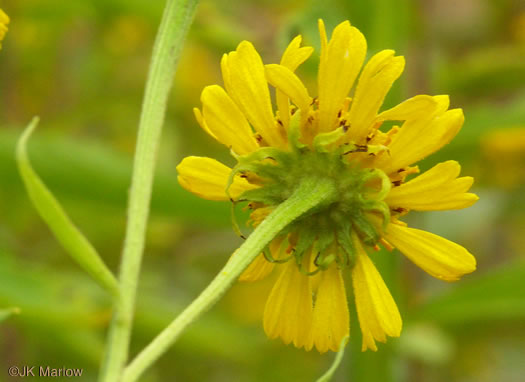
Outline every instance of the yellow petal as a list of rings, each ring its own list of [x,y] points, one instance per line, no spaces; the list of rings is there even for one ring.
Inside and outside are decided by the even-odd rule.
[[[202,198],[210,200],[230,200],[225,192],[231,169],[214,159],[203,157],[190,156],[183,159],[181,163],[177,166],[178,176],[178,180],[182,187]],[[256,187],[239,176],[235,176],[233,183],[230,187],[229,191],[231,196],[235,199],[245,191]]]
[[[321,37],[322,47],[318,78],[319,108],[319,130],[322,132],[330,131],[335,128],[338,113],[341,109],[345,100],[348,95],[361,68],[366,54],[366,41],[360,31],[350,25],[348,21],[343,22],[336,27],[329,42],[326,41],[326,32],[322,20],[319,20],[319,26]]]
[[[313,47],[299,47],[303,38],[299,35],[292,40],[283,54],[280,64],[294,72],[297,68],[300,65],[309,58],[313,51]],[[278,89],[276,92],[276,102],[279,112],[280,119],[285,129],[287,129],[289,125],[290,115],[288,96]]]
[[[455,161],[448,161],[439,164],[412,180],[400,186],[392,188],[385,200],[391,207],[400,207],[422,211],[459,209],[468,207],[474,204],[479,198],[474,194],[465,192],[471,187],[474,178],[470,177],[457,178],[460,172],[460,165]]]
[[[432,115],[438,107],[438,101],[441,99],[427,95],[418,95],[409,99],[408,99],[392,108],[382,112],[376,118],[376,122],[389,120],[394,121],[404,121],[410,119],[419,119],[423,117]]]
[[[230,148],[236,153],[240,155],[244,155],[252,152],[258,149],[258,145],[253,135],[251,128],[243,114],[227,94],[222,87],[215,85],[205,87],[202,93],[201,98],[203,106],[203,117],[206,125],[218,141]]]
[[[317,293],[315,305],[313,313],[312,332],[312,339],[313,343],[319,352],[323,353],[329,350],[338,351],[342,340],[349,335],[349,314],[348,305],[343,278],[340,271],[335,264],[328,269],[321,272],[321,278]]]
[[[386,336],[395,337],[399,337],[402,327],[402,321],[397,306],[390,293],[381,276],[368,256],[362,247],[359,239],[354,240],[357,251],[356,263],[352,271],[352,282],[354,291],[356,307],[363,338],[362,351],[369,349],[376,351],[377,347],[374,341],[386,342]]]
[[[438,150],[452,140],[452,139],[462,127],[464,120],[462,109],[455,109],[440,113],[442,105],[438,104],[438,109],[436,113],[431,113],[428,117],[424,117],[417,119],[408,119],[401,128],[398,133],[393,136],[389,149],[390,155],[382,155],[376,162],[376,166],[382,168],[387,174],[410,165],[422,159]]]
[[[386,231],[383,235],[386,240],[396,247],[415,264],[431,275],[439,279],[447,281],[454,281],[459,279],[462,275],[473,272],[476,268],[476,259],[466,249],[457,244],[432,233],[395,224],[389,224]]]
[[[223,79],[224,86],[226,90],[230,96],[233,94],[231,82],[231,78],[228,60],[229,55],[227,54],[223,54],[220,65]]]
[[[310,105],[312,100],[306,88],[299,78],[289,69],[281,65],[271,64],[265,66],[267,81],[277,89],[283,92],[286,96],[290,98],[293,103],[306,113]]]
[[[287,344],[293,342],[296,347],[303,347],[308,343],[311,326],[313,308],[312,299],[312,294],[308,276],[301,273],[296,265],[295,261],[289,261],[282,266],[284,268],[273,288],[269,296],[265,307],[263,323],[266,334],[271,338],[275,338],[279,337]]]
[[[289,100],[288,96],[281,91],[276,89],[276,103],[278,110],[279,114],[279,118],[281,122],[284,129],[287,130],[289,126],[290,120],[290,107]]]
[[[264,279],[271,273],[274,267],[274,263],[268,262],[265,258],[263,254],[259,254],[255,259],[243,272],[239,277],[239,281],[244,282],[252,282]]]
[[[302,39],[303,38],[299,35],[292,40],[283,54],[281,59],[280,64],[286,67],[292,71],[295,71],[297,68],[299,66],[310,57],[313,52],[313,47],[300,47]]]
[[[9,24],[10,20],[7,14],[0,8],[0,24]],[[299,35],[298,37],[300,37]]]
[[[274,268],[275,264],[270,262],[266,260],[264,254],[259,254],[255,259],[243,272],[239,277],[239,281],[246,282],[252,282],[264,279],[271,273]],[[270,244],[270,251],[274,259],[280,259],[281,245],[285,237],[280,237],[273,240]]]
[[[390,50],[385,50],[378,53],[371,58],[364,68],[359,80],[350,110],[347,119],[350,123],[348,134],[354,142],[360,143],[365,139],[374,124],[377,113],[393,83],[401,74],[404,68],[405,62],[402,56],[394,57],[394,51]]]
[[[9,24],[10,20],[8,16],[4,12],[1,8],[0,11],[0,49],[1,47],[1,42],[3,39],[7,31],[8,31],[7,24]]]
[[[265,76],[265,71],[261,58],[251,43],[244,41],[239,44],[236,51],[229,54],[227,58],[223,60],[227,69],[223,71],[223,77],[230,77],[225,82],[228,92],[250,123],[269,145],[276,147],[285,147],[285,138],[275,124],[268,85]]]
[[[217,138],[211,131],[207,125],[205,120],[204,120],[201,112],[200,109],[196,108],[193,108],[194,115],[197,121],[203,130],[213,138],[217,140]]]

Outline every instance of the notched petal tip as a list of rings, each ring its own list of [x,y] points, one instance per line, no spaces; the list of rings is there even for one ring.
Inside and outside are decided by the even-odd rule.
[[[334,264],[329,269],[322,272],[321,278],[317,292],[313,315],[312,328],[311,333],[312,337],[311,341],[319,352],[323,353],[329,350],[337,352],[343,339],[349,336],[350,329],[348,305],[344,283],[340,269]]]
[[[311,287],[308,276],[301,274],[294,261],[290,261],[283,266],[285,267],[271,291],[264,310],[263,326],[266,333],[269,338],[275,338],[280,337],[285,344],[293,343],[295,347],[307,347],[311,328],[313,306],[312,303],[312,294]]]
[[[387,336],[396,337],[400,335],[402,328],[402,320],[395,302],[381,276],[371,260],[364,250],[358,238],[354,237],[355,246],[358,252],[355,265],[352,271],[352,282],[358,316],[363,338],[362,350],[370,349],[376,352],[377,348],[375,341],[386,342]]]
[[[429,170],[413,179],[392,189],[385,200],[391,208],[395,208],[399,207],[412,210],[423,211],[430,211],[460,209],[469,207],[476,202],[478,198],[473,194],[467,193],[475,180],[471,177],[464,177],[456,178],[460,174],[461,166],[455,161],[448,161],[437,164]]]

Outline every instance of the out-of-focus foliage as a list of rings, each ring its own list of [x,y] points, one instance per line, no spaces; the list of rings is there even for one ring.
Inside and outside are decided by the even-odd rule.
[[[466,125],[453,142],[419,166],[423,170],[444,159],[460,160],[464,174],[476,177],[475,190],[482,199],[473,207],[463,211],[416,214],[411,223],[465,245],[478,258],[478,271],[451,285],[434,280],[395,253],[381,252],[373,255],[405,318],[403,336],[380,347],[378,353],[361,353],[357,318],[352,316],[350,344],[333,381],[521,381],[525,371],[525,250],[525,4],[519,0],[351,0],[300,1],[294,0],[249,0],[240,2],[203,0],[183,54],[169,106],[159,159],[132,345],[132,355],[158,333],[212,278],[241,240],[232,232],[229,203],[206,202],[182,190],[176,182],[175,165],[186,155],[207,155],[232,163],[227,150],[201,131],[191,114],[205,85],[221,83],[219,61],[223,53],[233,49],[242,39],[253,41],[266,63],[277,62],[288,41],[298,33],[318,51],[317,18],[322,17],[330,28],[347,18],[367,36],[370,55],[382,48],[392,48],[406,57],[406,70],[387,99],[387,106],[416,94],[450,94],[452,106],[465,109]],[[84,381],[95,380],[111,311],[108,297],[64,252],[30,205],[15,168],[14,153],[15,141],[33,115],[41,116],[41,126],[30,142],[29,153],[35,169],[112,269],[117,270],[123,235],[134,142],[151,47],[164,2],[160,1],[122,0],[66,1],[60,0],[2,0],[0,5],[12,19],[0,56],[0,371],[14,365],[84,367]],[[145,377],[144,381],[310,381],[320,376],[331,364],[335,354],[308,353],[265,338],[260,320],[270,282],[251,285],[238,284],[204,318],[194,325]],[[299,71],[315,95],[316,53]]]

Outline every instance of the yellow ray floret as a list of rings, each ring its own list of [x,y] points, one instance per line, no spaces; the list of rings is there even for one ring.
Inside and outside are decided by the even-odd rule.
[[[329,350],[338,351],[343,338],[349,336],[349,314],[347,300],[343,278],[340,270],[335,264],[321,274],[317,290],[313,315],[311,334],[311,344],[306,348],[311,348],[313,343],[319,352],[325,352]]]
[[[399,337],[402,327],[402,321],[397,307],[388,289],[376,268],[360,244],[359,240],[355,240],[357,252],[356,264],[353,269],[352,274],[352,280],[358,316],[363,338],[362,346],[362,350],[370,349],[377,352],[377,347],[374,341],[386,342],[386,336],[395,337]]]
[[[390,160],[384,155],[378,161],[377,166],[383,169],[387,173],[406,167],[424,158],[438,150],[451,141],[463,125],[464,119],[463,113],[461,109],[454,109],[441,113],[437,110],[428,117],[417,120],[410,119],[405,122],[399,132],[393,137],[392,142],[389,147],[391,157]]]
[[[310,57],[313,52],[313,47],[301,47],[302,36],[298,35],[290,43],[284,52],[281,59],[280,64],[286,67],[292,71],[294,71],[303,63]]]
[[[302,37],[299,35],[292,40],[283,54],[280,64],[293,72],[305,61],[309,58],[313,51],[313,47],[301,47]],[[276,102],[281,122],[286,130],[289,124],[290,114],[289,101],[287,96],[279,90],[276,90]]]
[[[432,233],[396,224],[390,224],[387,231],[384,235],[385,239],[397,248],[414,263],[429,274],[439,279],[447,281],[455,281],[465,274],[473,272],[476,268],[476,259],[466,249],[457,244]]]
[[[284,343],[288,344],[292,342],[297,347],[302,347],[308,344],[310,335],[313,310],[312,300],[311,296],[312,292],[309,277],[301,273],[293,261],[290,261],[283,265],[284,268],[277,281],[273,287],[265,306],[263,323],[266,334],[271,338],[281,338]]]
[[[437,165],[421,175],[410,181],[392,189],[385,200],[392,208],[399,207],[422,211],[443,210],[448,210],[465,208],[471,206],[479,199],[477,195],[467,192],[473,184],[473,177],[465,177],[457,178],[460,172],[460,165],[455,161],[447,161]]]
[[[201,98],[203,109],[202,113],[204,122],[211,133],[217,140],[233,150],[236,154],[245,155],[258,149],[258,145],[255,139],[251,128],[243,114],[224,90],[224,89],[217,85],[213,85],[205,88],[202,93]]]
[[[266,65],[266,77],[269,83],[290,98],[294,104],[298,106],[301,111],[302,111],[306,114],[312,101],[306,88],[301,81],[291,70],[286,67],[281,65],[272,64],[270,65]]]
[[[351,27],[348,20],[336,26],[328,43],[324,23],[320,20],[319,25],[322,47],[318,78],[320,131],[331,131],[335,126],[338,112],[345,99],[348,95],[361,68],[365,58],[367,47],[365,38],[355,27]]]
[[[231,172],[230,168],[211,158],[190,156],[185,158],[177,167],[179,183],[185,188],[195,194],[205,199],[212,200],[229,200],[226,190],[228,179]],[[229,190],[230,196],[234,199],[247,190],[257,188],[239,176],[235,176],[234,180]]]
[[[275,264],[266,260],[265,256],[261,253],[243,272],[239,278],[239,281],[244,281],[251,282],[261,280],[265,278],[273,271]],[[281,238],[277,238],[272,241],[269,250],[276,258],[280,257],[275,255],[280,253],[280,250],[283,239]]]
[[[359,80],[347,119],[350,124],[348,134],[354,142],[362,143],[368,134],[373,125],[376,115],[393,83],[401,74],[404,68],[405,62],[403,57],[395,57],[393,50],[385,50],[378,53],[371,58],[365,66]]]
[[[226,87],[228,91],[250,123],[255,129],[264,139],[269,144],[275,147],[285,147],[285,137],[275,128],[275,124],[268,85],[266,81],[264,65],[259,55],[251,43],[244,41],[239,44],[236,51],[232,52],[228,55],[227,59],[223,59],[227,74],[224,82],[230,84]]]

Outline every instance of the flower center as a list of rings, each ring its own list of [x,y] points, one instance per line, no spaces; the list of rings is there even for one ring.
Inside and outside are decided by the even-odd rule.
[[[307,212],[283,230],[279,235],[288,239],[288,247],[293,249],[293,255],[289,257],[295,256],[298,264],[302,264],[303,255],[312,251],[315,256],[315,263],[318,269],[324,269],[335,260],[339,265],[353,266],[354,252],[351,235],[358,235],[365,243],[373,246],[381,239],[376,227],[366,218],[369,213],[382,215],[384,223],[390,221],[390,211],[388,206],[383,200],[390,190],[390,180],[381,170],[362,167],[360,161],[354,160],[353,155],[369,148],[346,143],[337,145],[337,132],[316,135],[311,145],[304,145],[294,138],[292,130],[289,134],[290,151],[285,151],[270,147],[264,147],[253,153],[238,158],[239,163],[232,172],[231,180],[235,174],[239,174],[260,187],[243,193],[238,201],[247,201],[253,210],[252,219],[255,224],[275,207],[290,197],[301,183],[307,179],[311,182],[320,180],[332,182],[336,191],[326,202]],[[271,254],[267,253],[267,259],[274,261]],[[294,128],[291,123],[290,130]]]

